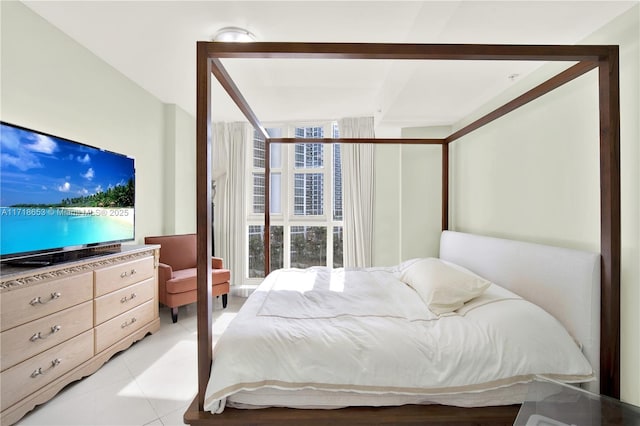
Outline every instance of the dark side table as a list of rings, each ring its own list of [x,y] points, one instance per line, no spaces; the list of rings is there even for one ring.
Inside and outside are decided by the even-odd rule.
[[[592,393],[574,386],[541,378],[533,383],[515,421],[514,426],[606,426],[611,425],[640,426],[640,407],[622,402],[616,399]]]

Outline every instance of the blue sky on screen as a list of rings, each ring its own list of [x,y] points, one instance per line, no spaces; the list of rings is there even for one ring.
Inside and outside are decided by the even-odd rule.
[[[3,123],[0,127],[0,206],[7,207],[19,204],[55,204],[66,198],[73,198],[85,195],[91,195],[117,185],[123,185],[134,176],[133,159],[62,139],[7,125]]]

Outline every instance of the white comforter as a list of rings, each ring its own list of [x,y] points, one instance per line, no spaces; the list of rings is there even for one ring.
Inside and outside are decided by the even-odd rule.
[[[248,300],[221,337],[214,350],[214,359],[205,399],[205,409],[215,413],[223,412],[227,397],[237,392],[265,388],[292,390],[307,389],[327,391],[345,391],[372,394],[437,395],[482,391],[529,381],[538,373],[569,382],[590,380],[592,373],[591,367],[574,342],[556,320],[541,309],[494,284],[480,297],[471,301],[457,312],[439,318],[430,312],[412,288],[398,280],[403,264],[397,267],[350,270],[316,267],[305,270],[279,270],[270,274]]]

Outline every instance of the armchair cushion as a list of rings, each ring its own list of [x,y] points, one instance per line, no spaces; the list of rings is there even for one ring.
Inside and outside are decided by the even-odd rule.
[[[230,281],[230,271],[226,269],[213,269],[212,272],[212,285],[215,285],[225,283],[229,281]]]
[[[180,293],[189,291],[197,289],[197,268],[190,268],[188,269],[174,271],[172,279],[167,280],[165,285],[167,293]]]

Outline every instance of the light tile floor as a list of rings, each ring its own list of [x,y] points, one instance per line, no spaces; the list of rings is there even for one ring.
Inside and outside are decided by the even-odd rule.
[[[169,309],[160,308],[161,327],[159,331],[146,337],[113,357],[94,374],[69,385],[51,400],[33,410],[16,424],[20,426],[39,425],[80,425],[84,426],[105,425],[111,426],[134,425],[164,426],[183,425],[182,415],[197,393],[197,335],[196,304],[179,307],[178,323],[172,324]],[[214,343],[245,301],[243,297],[230,295],[227,308],[222,310],[221,299],[214,299],[213,311],[214,331]]]

